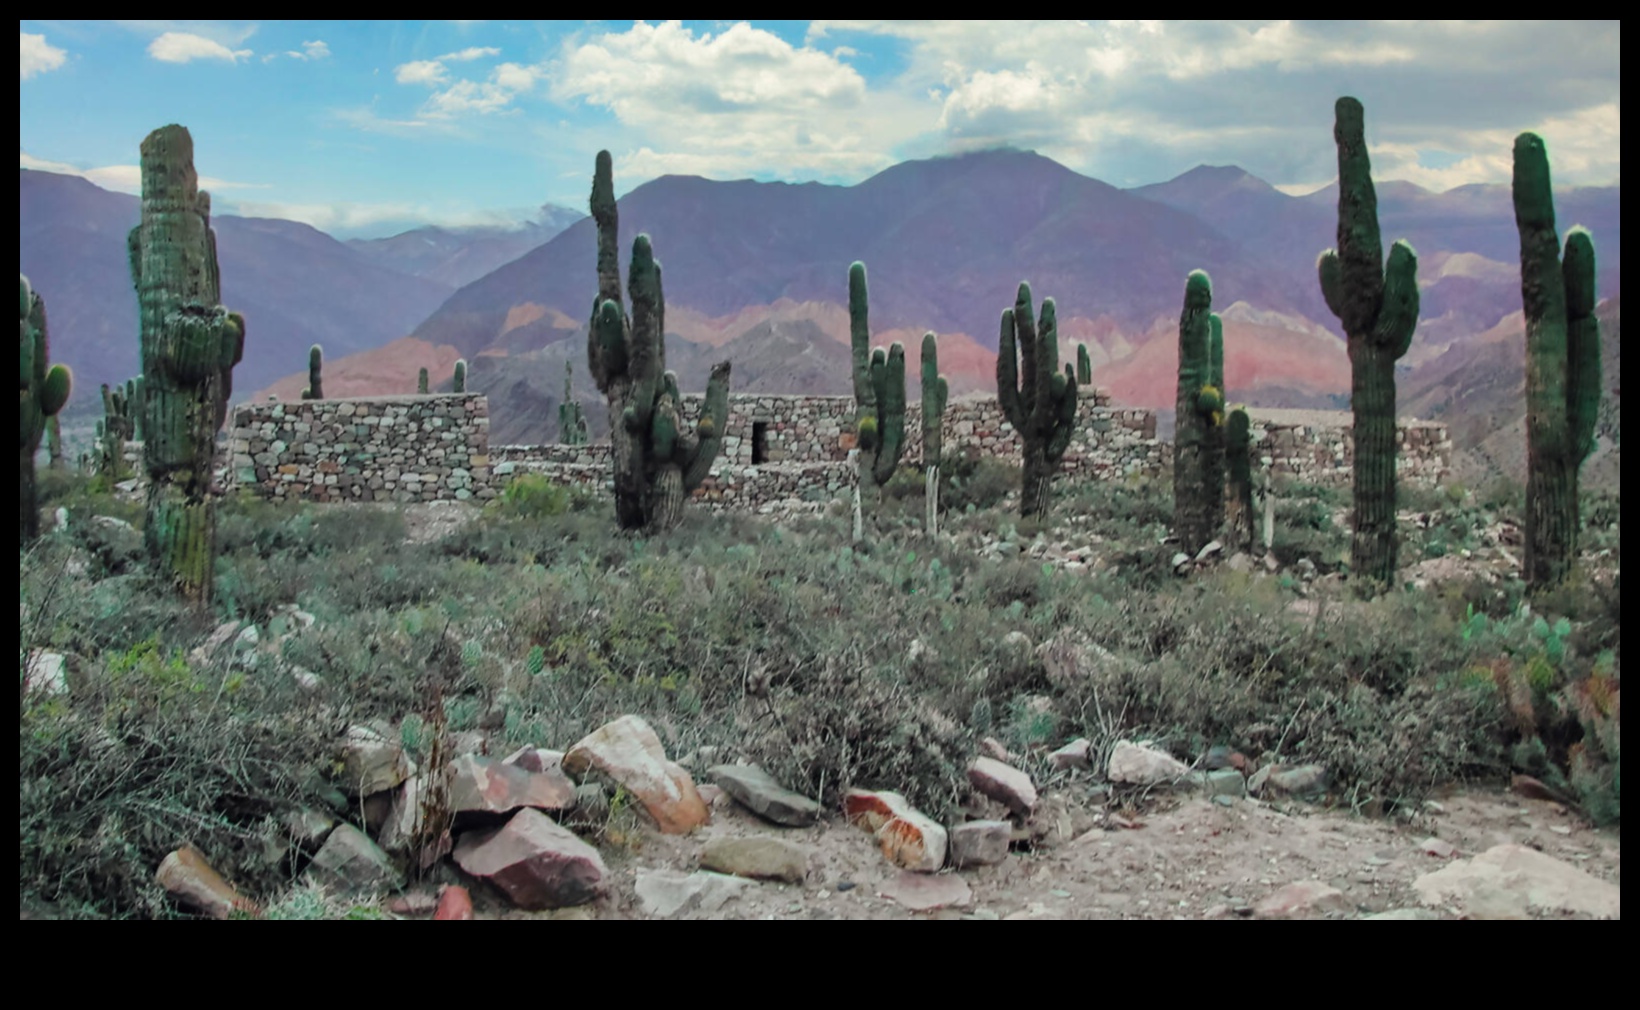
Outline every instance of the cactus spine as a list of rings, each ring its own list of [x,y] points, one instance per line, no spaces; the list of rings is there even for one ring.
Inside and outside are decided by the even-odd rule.
[[[922,430],[922,455],[925,469],[936,469],[941,465],[943,446],[942,435],[943,421],[948,399],[948,380],[938,372],[938,341],[934,332],[927,332],[923,338],[920,363]]]
[[[300,396],[304,400],[320,400],[324,399],[322,385],[322,364],[323,354],[321,345],[315,344],[310,347],[309,356],[309,383]]]
[[[566,360],[566,365],[563,396],[559,409],[560,444],[569,445],[585,445],[588,441],[588,429],[582,406],[572,395],[572,362]]]
[[[1592,240],[1587,230],[1576,226],[1567,232],[1563,257],[1557,239],[1547,151],[1542,139],[1525,132],[1514,141],[1513,195],[1520,245],[1522,296],[1526,325],[1526,359],[1528,471],[1523,578],[1533,590],[1561,584],[1575,562],[1580,519],[1579,470],[1595,446],[1595,422],[1601,393],[1600,329],[1595,314],[1595,258]]]
[[[1194,555],[1213,538],[1222,520],[1224,490],[1222,433],[1224,402],[1222,389],[1214,383],[1214,332],[1218,317],[1211,312],[1212,294],[1211,279],[1199,269],[1188,275],[1180,324],[1174,467],[1175,513],[1174,531],[1184,552]]]
[[[20,466],[19,494],[20,504],[20,545],[25,545],[39,534],[39,513],[36,480],[36,458],[42,437],[68,399],[72,384],[72,375],[66,365],[49,365],[49,340],[44,301],[31,287],[26,277],[20,275],[20,425],[19,432]]]
[[[1002,311],[997,362],[998,397],[1003,413],[1018,434],[1022,444],[1022,517],[1047,514],[1051,479],[1074,433],[1077,405],[1077,379],[1070,365],[1060,374],[1055,302],[1051,297],[1043,301],[1040,320],[1033,318],[1032,294],[1028,283],[1020,282],[1014,307]]]
[[[462,359],[457,361],[454,367],[452,386],[452,392],[458,394],[466,393],[467,369],[466,360]]]
[[[1324,251],[1318,259],[1318,275],[1324,298],[1345,332],[1352,369],[1354,529],[1351,568],[1367,587],[1391,584],[1397,567],[1396,505],[1396,397],[1394,365],[1407,351],[1416,327],[1419,309],[1415,251],[1406,241],[1397,241],[1384,264],[1369,158],[1364,135],[1364,112],[1358,99],[1343,97],[1336,102],[1334,135],[1338,154],[1339,178],[1337,248]]]
[[[139,303],[144,381],[144,464],[150,479],[144,540],[150,555],[188,597],[204,604],[211,597],[214,565],[214,500],[211,486],[216,434],[225,419],[234,366],[243,358],[245,333],[244,318],[222,307],[215,237],[210,227],[210,196],[198,189],[191,136],[183,126],[170,125],[151,132],[141,144],[141,221],[129,234],[130,265]]]
[[[703,482],[721,449],[728,419],[728,390],[731,368],[728,361],[713,366],[701,414],[691,434],[681,417],[682,402],[675,374],[665,370],[664,307],[661,265],[655,260],[650,237],[641,233],[633,243],[627,285],[632,304],[630,317],[623,308],[618,255],[618,217],[609,151],[598,152],[589,206],[597,226],[597,269],[599,289],[594,302],[588,340],[589,369],[609,405],[617,519],[622,528],[658,531],[674,527],[681,517],[683,498]]]
[[[421,395],[427,395],[429,392],[429,373],[426,367],[419,368],[418,376],[417,393]]]

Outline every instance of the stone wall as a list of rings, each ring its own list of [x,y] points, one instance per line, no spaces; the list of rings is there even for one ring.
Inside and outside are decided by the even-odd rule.
[[[385,501],[408,502],[494,497],[495,493],[488,452],[488,410],[485,396],[469,393],[244,404],[234,409],[229,444],[232,483],[274,498],[297,498],[314,501]]]
[[[488,446],[487,400],[478,393],[255,404],[235,408],[230,440],[232,481],[268,496],[323,501],[418,501],[493,497],[517,473],[538,472],[560,482],[607,490],[611,483],[609,445]],[[723,454],[694,498],[711,508],[761,511],[818,509],[851,489],[855,470],[845,462],[855,443],[852,397],[732,394]],[[1112,407],[1107,396],[1092,390],[1083,393],[1078,426],[1061,468],[1059,480],[1109,479],[1131,475],[1165,476],[1171,468],[1172,445],[1158,439],[1154,411]],[[1348,483],[1352,453],[1348,413],[1253,409],[1254,463],[1264,471],[1314,483]],[[945,418],[945,452],[1019,462],[1020,442],[993,395],[973,394],[951,400]],[[1412,483],[1435,484],[1450,472],[1451,444],[1444,426],[1430,422],[1402,421],[1400,473]],[[914,402],[907,407],[905,464],[921,463],[921,408]],[[684,410],[691,422],[700,408],[700,396],[686,396]]]

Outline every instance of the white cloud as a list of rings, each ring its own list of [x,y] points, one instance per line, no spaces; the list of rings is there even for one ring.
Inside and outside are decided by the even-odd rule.
[[[321,40],[303,41],[300,51],[287,51],[285,55],[296,59],[309,61],[325,59],[332,55],[327,43]]]
[[[26,80],[30,77],[56,69],[66,62],[67,54],[63,49],[50,45],[43,34],[32,34],[20,32],[20,80]]]
[[[448,79],[448,74],[443,64],[435,60],[421,60],[402,64],[395,68],[395,80],[402,84],[437,85]]]
[[[238,202],[231,205],[232,213],[248,217],[267,217],[301,222],[333,235],[368,234],[388,234],[427,224],[449,227],[510,227],[519,225],[522,214],[515,212],[493,211],[455,211],[439,210],[425,205],[405,202],[312,204],[275,202]]]
[[[226,45],[201,35],[188,32],[167,31],[155,38],[148,47],[149,56],[159,61],[173,63],[185,63],[200,59],[211,59],[232,62],[251,57],[252,53],[249,49],[231,49]]]
[[[141,186],[140,167],[134,164],[105,166],[88,169],[82,169],[67,163],[48,161],[20,151],[20,168],[77,176],[108,190],[140,194]],[[272,188],[266,184],[233,182],[208,176],[200,176],[199,187],[208,191],[259,189]]]
[[[468,47],[461,50],[445,54],[436,58],[438,61],[453,62],[462,62],[500,55],[501,50],[496,47]]]

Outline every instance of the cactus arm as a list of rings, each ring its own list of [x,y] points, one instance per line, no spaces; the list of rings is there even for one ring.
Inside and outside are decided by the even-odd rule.
[[[452,382],[452,392],[459,394],[465,393],[466,389],[467,369],[467,363],[463,358],[455,363]]]
[[[649,236],[640,234],[634,242],[628,274],[628,288],[632,304],[631,335],[628,350],[628,373],[632,382],[632,403],[636,423],[641,428],[646,425],[660,391],[664,365],[664,355],[661,274]]]
[[[875,391],[871,374],[871,354],[869,322],[869,298],[866,269],[864,263],[856,261],[849,267],[848,282],[851,367],[857,424],[866,417],[875,415],[876,407]],[[862,448],[869,449],[873,447],[862,444]]]
[[[887,483],[899,465],[905,446],[905,357],[903,344],[895,341],[885,356],[881,348],[874,351],[871,371],[877,408],[878,446],[872,469],[873,479],[880,485]]]
[[[1602,389],[1601,335],[1599,322],[1595,314],[1595,254],[1590,233],[1579,225],[1567,231],[1562,268],[1567,302],[1567,413],[1572,460],[1582,463],[1594,449],[1596,424]]]
[[[417,390],[418,394],[426,395],[429,391],[429,373],[427,368],[423,367],[419,369],[418,375]]]
[[[1416,278],[1417,258],[1412,246],[1403,240],[1393,244],[1385,271],[1385,280],[1381,305],[1373,330],[1372,339],[1388,351],[1392,359],[1399,360],[1408,350],[1416,328],[1420,307],[1420,297]]]
[[[1341,262],[1336,249],[1327,249],[1318,256],[1317,263],[1318,280],[1325,302],[1334,315],[1341,317],[1344,311],[1344,291]]]
[[[728,390],[731,372],[731,362],[725,361],[714,365],[709,378],[701,415],[696,426],[696,444],[684,464],[683,485],[686,493],[700,486],[709,474],[712,465],[720,454],[728,420]]]
[[[1002,311],[999,339],[999,350],[996,365],[999,404],[1005,417],[1017,432],[1023,431],[1025,423],[1025,414],[1021,401],[1018,376],[1018,358],[1013,308]]]

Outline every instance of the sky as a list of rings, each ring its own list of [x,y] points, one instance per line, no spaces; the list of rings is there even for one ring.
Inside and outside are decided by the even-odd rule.
[[[1078,171],[1121,187],[1164,181],[1201,164],[1235,164],[1293,194],[1311,191],[1335,179],[1332,103],[1346,93],[1363,101],[1375,179],[1404,179],[1433,190],[1509,180],[1512,139],[1523,130],[1539,131],[1549,145],[1556,186],[1617,184],[1620,159],[1620,22],[884,21],[718,22],[20,21],[20,167],[79,173],[107,188],[137,192],[137,146],[151,129],[174,122],[190,127],[198,169],[220,212],[292,218],[343,237],[385,235],[426,223],[454,226],[517,222],[546,202],[584,211],[596,151],[611,150],[619,194],[663,174],[851,185],[903,160],[1004,146],[1038,151]]]

